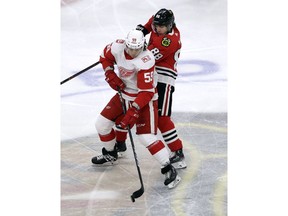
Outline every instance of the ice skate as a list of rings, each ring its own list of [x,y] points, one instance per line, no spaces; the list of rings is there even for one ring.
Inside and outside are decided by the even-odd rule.
[[[181,180],[181,178],[177,173],[176,169],[170,164],[167,165],[161,169],[161,173],[165,175],[165,178],[164,185],[168,186],[169,189],[174,188]]]
[[[109,165],[113,165],[118,158],[118,156],[117,152],[116,147],[113,148],[115,149],[111,151],[107,151],[103,146],[102,151],[102,155],[99,155],[92,158],[91,161],[94,164],[100,165],[102,164]]]
[[[126,155],[126,151],[127,149],[125,141],[121,142],[116,142],[115,147],[116,145],[116,149],[118,153],[118,157],[121,158],[125,156]]]
[[[173,155],[170,159],[170,163],[177,169],[183,169],[187,167],[185,160],[184,153],[183,155],[183,151],[184,150],[180,149],[178,150],[172,153],[174,153],[174,157]]]

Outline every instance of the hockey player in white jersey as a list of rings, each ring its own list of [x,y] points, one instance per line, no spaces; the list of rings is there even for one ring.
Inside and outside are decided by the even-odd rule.
[[[135,124],[139,142],[145,146],[152,155],[161,165],[161,172],[165,177],[164,184],[171,188],[175,187],[179,183],[181,179],[178,175],[176,170],[171,164],[169,158],[169,154],[163,142],[157,138],[158,106],[158,96],[156,88],[157,84],[155,69],[155,62],[153,54],[145,48],[145,38],[142,32],[137,30],[131,30],[128,34],[125,40],[119,39],[106,46],[100,58],[100,61],[105,72],[106,82],[115,90],[121,90],[125,103],[128,108],[126,114],[124,115],[119,95],[116,93],[101,112],[95,124],[100,139],[103,145],[102,151],[102,155],[97,156],[92,158],[92,164],[101,164],[114,163],[118,157],[116,146],[116,140],[114,127],[115,123],[119,128],[126,129],[128,125],[132,128]],[[118,76],[114,70],[115,63],[118,68]]]

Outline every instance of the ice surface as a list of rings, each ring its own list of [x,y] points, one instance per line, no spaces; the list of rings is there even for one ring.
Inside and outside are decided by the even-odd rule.
[[[94,123],[98,115],[111,96],[115,94],[104,81],[103,72],[100,65],[69,81],[61,86],[61,198],[62,216],[119,215],[150,215],[167,216],[182,215],[205,216],[226,216],[227,208],[226,186],[227,172],[227,85],[226,50],[227,18],[226,7],[228,3],[224,0],[194,0],[164,1],[90,0],[74,1],[62,0],[61,13],[61,81],[97,61],[105,45],[118,38],[124,38],[128,31],[140,23],[144,24],[150,16],[163,7],[173,10],[176,18],[176,23],[181,32],[182,48],[178,68],[179,75],[176,82],[176,89],[173,100],[173,117],[179,135],[183,141],[184,151],[186,157],[187,169],[178,171],[182,179],[178,187],[170,191],[164,187],[159,165],[144,147],[139,145],[135,135],[135,141],[145,188],[144,195],[132,203],[129,196],[141,187],[139,181],[129,140],[127,142],[128,148],[126,157],[118,160],[118,165],[111,167],[95,167],[91,164],[90,159],[101,152],[101,146],[95,130]]]
[[[227,35],[226,0],[210,1],[206,0],[200,1],[132,1],[111,1],[81,0],[83,1],[62,2],[61,15],[61,53],[62,61],[61,80],[62,80],[98,61],[99,56],[106,45],[117,38],[124,38],[128,31],[140,23],[145,23],[152,14],[162,7],[171,8],[175,14],[177,26],[180,30],[183,44],[178,66],[179,75],[176,82],[176,90],[174,94],[173,108],[174,112],[227,112],[227,101],[226,40]],[[89,71],[69,81],[61,86],[61,135],[63,140],[93,133],[95,132],[94,123],[97,116],[109,99],[114,93],[104,81],[102,67],[99,65]]]

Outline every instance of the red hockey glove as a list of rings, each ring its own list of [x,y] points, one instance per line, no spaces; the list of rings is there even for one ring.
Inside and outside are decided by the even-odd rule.
[[[129,108],[124,117],[120,123],[120,125],[122,128],[126,128],[129,125],[131,129],[136,122],[139,116],[139,111],[134,107],[130,107],[132,108]]]
[[[125,85],[123,81],[118,77],[114,71],[110,70],[109,70],[105,72],[105,76],[106,76],[105,80],[107,81],[111,88],[117,91],[118,91],[118,86],[122,91],[125,87]]]

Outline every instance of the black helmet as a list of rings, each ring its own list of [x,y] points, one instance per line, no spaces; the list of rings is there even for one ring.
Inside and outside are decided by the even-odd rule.
[[[171,30],[174,25],[174,20],[175,20],[173,12],[170,10],[168,10],[164,8],[162,9],[161,9],[154,15],[153,24],[154,25],[163,25],[168,27],[169,31],[171,31]]]

